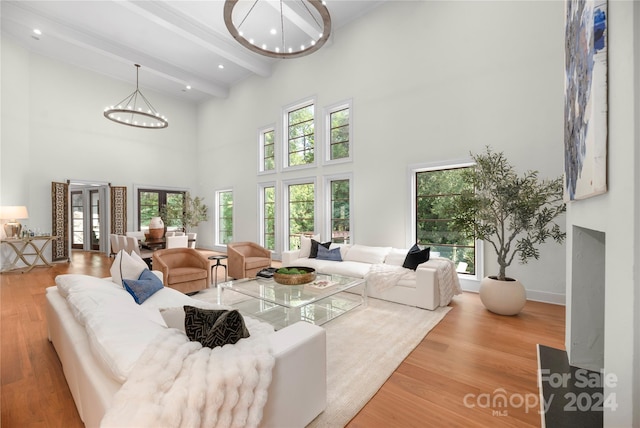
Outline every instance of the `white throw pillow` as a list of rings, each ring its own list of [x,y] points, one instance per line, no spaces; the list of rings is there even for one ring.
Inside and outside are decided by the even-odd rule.
[[[340,248],[341,257],[343,261],[346,259],[346,255],[349,250],[351,246],[350,244],[340,244],[332,243],[329,249]]]
[[[166,324],[170,328],[174,328],[179,330],[185,332],[185,312],[184,307],[175,307],[173,308],[169,308],[161,309],[160,313]]]
[[[309,258],[311,250],[311,239],[315,240],[319,242],[320,240],[320,236],[318,233],[317,235],[313,235],[311,238],[303,236],[301,236],[300,252],[299,257],[300,258]]]
[[[122,279],[130,279],[137,280],[142,272],[148,267],[144,261],[138,254],[134,252],[130,255],[125,250],[120,250],[117,254],[113,263],[110,269],[111,277],[114,283],[122,286]]]
[[[354,261],[373,264],[380,264],[384,262],[385,258],[390,251],[392,247],[376,247],[360,245],[355,244],[350,248],[346,255],[345,261]]]
[[[403,266],[406,257],[409,250],[407,249],[400,249],[392,248],[388,255],[386,257],[384,263],[388,265]]]

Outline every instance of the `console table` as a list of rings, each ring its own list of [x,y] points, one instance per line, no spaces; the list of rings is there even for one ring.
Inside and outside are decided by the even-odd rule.
[[[0,243],[8,245],[15,251],[15,257],[9,267],[1,271],[3,272],[22,268],[17,266],[18,261],[22,261],[27,267],[21,272],[27,272],[39,265],[42,266],[42,264],[38,264],[38,261],[43,262],[45,266],[52,266],[44,254],[44,251],[51,242],[57,239],[57,236],[35,236],[30,237],[11,239],[2,239]],[[30,260],[25,256],[33,256],[33,260]],[[34,252],[26,252],[30,250]]]

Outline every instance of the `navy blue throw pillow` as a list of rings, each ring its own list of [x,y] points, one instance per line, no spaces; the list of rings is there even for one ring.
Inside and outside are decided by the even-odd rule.
[[[145,268],[137,280],[127,279],[123,279],[124,288],[130,293],[136,302],[136,303],[141,304],[155,293],[164,287],[162,281],[153,273],[149,270]]]
[[[323,248],[329,249],[331,242],[329,242],[321,243],[312,239],[311,242],[311,248],[309,258],[317,258],[318,250],[320,246],[325,247]]]
[[[329,249],[322,247],[324,246],[319,246],[318,249],[317,259],[322,260],[338,261],[342,261],[340,250],[340,248]]]

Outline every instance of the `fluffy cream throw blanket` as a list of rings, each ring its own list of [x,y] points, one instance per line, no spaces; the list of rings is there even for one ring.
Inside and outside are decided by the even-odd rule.
[[[116,394],[111,407],[103,418],[101,427],[256,427],[260,424],[275,361],[270,351],[266,335],[251,331],[252,336],[235,344],[212,349],[203,347],[197,342],[190,342],[184,333],[175,329],[168,329],[156,338],[145,350],[128,379]]]
[[[416,281],[416,272],[410,269],[405,268],[401,266],[384,264],[373,264],[368,273],[364,276],[368,286],[374,288],[377,292],[382,292],[396,285],[402,279]]]
[[[456,271],[454,262],[449,259],[443,258],[435,258],[426,263],[432,262],[435,266],[439,284],[440,306],[445,306],[449,304],[454,295],[462,294],[462,290],[460,284],[457,272]]]
[[[373,287],[377,292],[382,292],[396,285],[402,280],[416,281],[417,275],[415,271],[400,266],[383,264],[373,264],[370,270],[365,276],[367,282],[367,286]],[[455,269],[455,265],[451,260],[444,258],[433,258],[424,264],[427,267],[436,269],[436,274],[438,281],[440,300],[439,305],[444,306],[448,305],[454,295],[461,294],[462,292],[457,273]]]

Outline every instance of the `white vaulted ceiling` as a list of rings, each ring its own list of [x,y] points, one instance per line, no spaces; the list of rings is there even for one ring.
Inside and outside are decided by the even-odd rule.
[[[226,97],[233,84],[251,75],[269,77],[274,63],[278,61],[297,61],[293,59],[282,60],[269,58],[253,53],[236,42],[227,31],[223,19],[224,0],[204,1],[178,1],[174,0],[148,1],[112,0],[106,1],[11,1],[3,0],[0,5],[2,36],[11,38],[31,51],[121,80],[135,84],[135,63],[140,64],[140,89],[148,88],[196,102],[212,97]],[[377,6],[384,1],[344,0],[327,0],[327,6],[331,15],[334,31]],[[41,35],[34,34],[34,29],[41,30]]]

